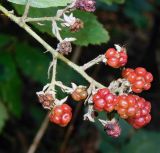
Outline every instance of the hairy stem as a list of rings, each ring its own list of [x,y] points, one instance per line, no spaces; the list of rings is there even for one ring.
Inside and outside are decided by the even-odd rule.
[[[54,95],[53,95],[55,99],[55,89],[56,78],[56,74],[57,62],[57,58],[53,57],[53,61],[52,64],[53,62],[52,66],[53,70],[52,68],[52,78],[49,88],[48,87],[47,91],[52,90],[54,94]]]
[[[27,17],[29,12],[30,7],[30,3],[29,0],[27,0],[27,4],[26,4],[24,13],[22,17],[22,18],[24,21]]]
[[[13,21],[16,23],[27,32],[34,38],[48,51],[54,56],[66,63],[66,64],[72,68],[88,81],[89,83],[93,82],[95,86],[99,88],[103,88],[104,86],[98,82],[96,81],[92,78],[85,72],[84,71],[81,67],[75,64],[66,58],[62,55],[60,54],[47,43],[37,34],[25,23],[23,23],[21,22],[21,18],[16,16],[11,13],[5,8],[1,5],[0,6],[0,11],[1,11],[8,17]]]
[[[64,85],[62,82],[58,81],[56,81],[55,84],[57,86],[64,90],[68,90],[69,91],[73,89],[69,87]]]
[[[29,17],[25,19],[25,22],[37,22],[46,21],[50,21],[54,20],[54,17],[45,17],[31,18]]]
[[[86,70],[91,67],[94,66],[94,65],[99,63],[100,61],[101,63],[104,57],[104,55],[99,55],[99,56],[92,60],[82,66],[82,69],[85,70]]]

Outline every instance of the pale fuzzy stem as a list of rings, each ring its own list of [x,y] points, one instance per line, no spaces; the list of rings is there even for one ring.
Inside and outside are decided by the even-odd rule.
[[[29,17],[25,19],[25,22],[35,22],[48,21],[52,21],[56,18],[52,17],[43,17],[33,18],[29,18]]]
[[[26,4],[24,13],[22,17],[22,18],[24,21],[27,17],[29,12],[30,6],[29,0],[27,0],[27,4]]]
[[[52,64],[53,62],[52,69],[52,79],[49,87],[46,92],[50,91],[51,90],[52,90],[54,94],[53,96],[55,99],[55,88],[56,78],[56,74],[57,62],[57,58],[53,57],[53,60]]]
[[[55,84],[57,86],[64,90],[72,91],[71,90],[73,89],[69,87],[64,85],[62,82],[58,81],[56,81]]]
[[[95,65],[95,64],[99,64],[98,63],[103,61],[104,55],[99,55],[99,56],[92,60],[82,66],[82,69],[85,70],[86,70],[91,67]]]

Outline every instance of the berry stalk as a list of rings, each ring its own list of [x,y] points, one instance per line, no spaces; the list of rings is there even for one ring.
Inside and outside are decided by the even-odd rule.
[[[95,65],[95,64],[99,64],[98,63],[103,61],[104,57],[104,55],[99,55],[99,56],[92,60],[82,66],[81,66],[83,70],[86,70],[91,67]]]

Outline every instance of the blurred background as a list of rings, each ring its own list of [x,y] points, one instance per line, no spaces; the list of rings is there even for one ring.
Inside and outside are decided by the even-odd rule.
[[[84,21],[85,28],[77,34],[71,34],[67,31],[62,31],[62,36],[66,36],[74,35],[78,40],[73,45],[73,50],[71,54],[66,57],[79,65],[81,65],[101,54],[105,53],[106,49],[116,44],[124,45],[127,49],[129,59],[126,67],[134,68],[138,66],[144,67],[154,75],[154,81],[151,90],[143,92],[141,95],[152,103],[152,119],[151,123],[141,130],[135,130],[124,121],[120,121],[122,129],[122,134],[118,139],[109,138],[104,131],[102,126],[98,123],[93,124],[83,120],[84,109],[82,104],[75,102],[69,97],[68,102],[77,114],[71,128],[70,126],[63,128],[51,123],[47,127],[44,135],[36,151],[38,153],[59,153],[62,148],[64,153],[155,153],[160,153],[160,97],[160,82],[159,78],[160,70],[160,0],[97,0],[97,9],[94,16],[83,12],[74,12],[78,17]],[[36,92],[42,90],[43,86],[48,83],[47,72],[51,58],[48,53],[44,54],[44,48],[22,29],[20,28],[1,13],[0,16],[0,153],[25,153],[31,144],[47,113],[41,106],[36,96]],[[121,76],[121,69],[116,70],[102,64],[98,64],[86,72],[98,81],[108,86],[111,81]],[[71,82],[84,85],[88,85],[84,79],[62,62],[58,60],[58,66],[57,79],[70,86]],[[49,22],[44,24],[46,25],[42,26],[35,24],[30,24],[31,27],[52,46],[56,48],[57,40],[52,36]],[[15,14],[20,15],[23,13],[24,7],[6,2],[6,0],[0,0],[0,3],[9,10],[15,10]],[[54,13],[56,10],[55,8],[43,9],[41,11],[31,8],[30,16],[46,16]],[[65,95],[57,88],[57,97],[62,99]],[[67,137],[68,129],[70,134]]]

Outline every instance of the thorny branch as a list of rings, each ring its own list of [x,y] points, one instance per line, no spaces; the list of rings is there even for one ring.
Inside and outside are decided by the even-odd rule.
[[[59,11],[55,17],[51,17],[33,18],[28,18],[29,8],[30,8],[29,1],[28,2],[26,5],[24,13],[22,17],[18,17],[11,13],[1,5],[0,6],[0,11],[1,11],[13,21],[26,31],[33,37],[41,44],[42,44],[45,49],[51,53],[53,57],[52,69],[52,79],[47,90],[47,91],[52,90],[54,94],[53,96],[55,97],[55,85],[61,87],[61,89],[70,91],[72,89],[64,85],[60,82],[56,81],[56,71],[57,59],[59,59],[66,63],[66,64],[72,68],[76,71],[83,77],[91,84],[98,88],[103,88],[104,86],[89,76],[88,75],[84,70],[85,70],[98,63],[102,61],[103,61],[103,56],[101,55],[93,60],[89,62],[82,67],[79,66],[73,63],[62,55],[57,52],[56,49],[53,48],[47,43],[37,34],[25,23],[27,22],[31,22],[48,21],[52,21],[52,27],[55,27],[57,40],[58,39],[61,43],[62,39],[61,36],[59,32],[60,29],[57,26],[56,20],[60,20],[60,17],[72,7],[70,6],[68,6],[64,9]],[[28,151],[28,153],[34,153],[40,142],[40,141],[46,130],[48,125],[48,113],[44,120],[31,145]],[[62,146],[61,152],[63,152],[64,147],[65,149],[66,142],[67,142],[71,132],[72,132],[72,128],[76,117],[82,104],[82,102],[77,109],[75,111],[75,115],[70,127],[68,136],[66,138]]]
[[[103,61],[105,59],[104,55],[99,55],[99,56],[92,60],[82,66],[82,69],[85,70],[95,65],[95,64],[99,64],[98,63]]]
[[[85,72],[84,71],[81,67],[75,64],[66,58],[62,55],[60,54],[47,43],[36,33],[25,23],[22,23],[19,17],[16,16],[9,11],[1,5],[0,6],[0,11],[1,11],[8,17],[13,21],[16,23],[27,32],[34,38],[48,51],[55,57],[57,57],[57,59],[59,59],[66,63],[66,64],[72,68],[77,72],[90,83],[93,82],[95,86],[99,88],[103,88],[104,86],[92,78]]]

